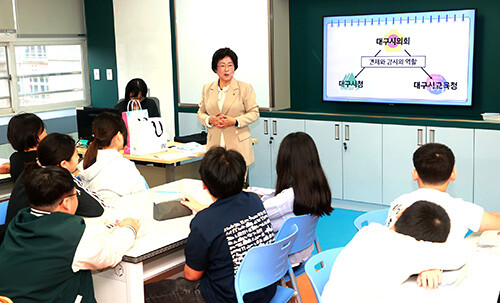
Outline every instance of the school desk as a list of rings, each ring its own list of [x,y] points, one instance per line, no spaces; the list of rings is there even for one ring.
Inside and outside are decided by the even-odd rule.
[[[209,195],[203,189],[200,180],[184,179],[127,196],[108,201],[112,208],[106,208],[102,216],[97,218],[85,218],[86,224],[102,224],[106,221],[113,222],[117,219],[129,217],[139,218],[141,222],[141,227],[134,245],[126,254],[116,267],[92,272],[97,302],[104,303],[131,303],[144,302],[143,285],[145,281],[175,268],[183,265],[185,260],[183,248],[190,230],[189,224],[194,215],[180,218],[156,222],[153,218],[153,202],[167,201],[177,197],[183,193],[188,193],[201,203],[210,204],[211,200]]]

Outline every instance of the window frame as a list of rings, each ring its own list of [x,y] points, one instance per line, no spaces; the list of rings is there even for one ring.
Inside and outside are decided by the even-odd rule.
[[[87,41],[86,37],[64,38],[19,38],[15,36],[0,34],[0,47],[6,46],[7,62],[7,66],[10,77],[9,83],[11,103],[10,108],[0,108],[0,116],[6,116],[23,112],[37,112],[73,108],[91,105],[90,94],[90,82],[88,56]],[[83,93],[83,99],[81,100],[55,103],[39,105],[21,106],[19,98],[17,68],[17,64],[15,56],[15,48],[21,46],[36,46],[39,45],[79,45],[81,50],[81,65],[83,85],[82,91]]]

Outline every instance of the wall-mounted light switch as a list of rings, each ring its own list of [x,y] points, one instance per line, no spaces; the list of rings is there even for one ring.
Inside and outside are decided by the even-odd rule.
[[[94,74],[94,79],[95,81],[100,80],[100,71],[99,69],[95,69],[93,70]]]
[[[113,80],[113,76],[112,69],[106,69],[106,76],[107,80]]]

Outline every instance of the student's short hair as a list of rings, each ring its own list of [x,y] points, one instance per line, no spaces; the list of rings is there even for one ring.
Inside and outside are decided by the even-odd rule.
[[[440,206],[431,202],[420,200],[405,209],[395,224],[395,228],[396,232],[410,236],[418,240],[433,242],[445,242],[448,237],[450,230],[450,218],[444,209]]]
[[[231,50],[232,49],[225,47],[227,48],[221,48],[216,51],[213,55],[211,64],[212,68],[212,69],[215,73],[217,70],[217,66],[220,60],[221,60],[227,56],[230,57],[233,62],[235,71],[238,67],[238,58],[235,52]]]
[[[199,171],[201,178],[211,195],[220,199],[226,198],[237,194],[241,192],[243,188],[246,169],[246,165],[243,156],[238,152],[234,150],[228,150],[219,146],[211,148],[204,156],[201,162]]]
[[[56,133],[51,133],[44,138],[40,143],[37,149],[37,154],[39,163],[44,166],[58,166],[63,160],[70,161],[74,154],[75,150],[75,142],[73,138],[68,135],[64,134]]]
[[[64,198],[72,193],[75,186],[72,176],[68,170],[57,166],[40,167],[34,163],[31,163],[26,166],[23,179],[22,179],[27,196],[32,207],[53,207],[60,203]]]
[[[133,97],[138,97],[139,91],[144,98],[147,96],[148,88],[144,80],[140,78],[134,78],[128,82],[126,86],[125,97],[125,102],[129,102],[131,92]]]
[[[7,137],[9,142],[15,150],[21,152],[26,151],[32,148],[37,146],[39,142],[39,136],[45,128],[43,121],[36,115],[31,113],[22,113],[16,115],[11,118],[8,124],[7,133]]]
[[[422,182],[428,184],[441,184],[449,180],[453,170],[455,162],[455,158],[453,153],[450,148],[442,144],[436,143],[429,143],[422,146],[415,151],[413,155],[413,164]]]

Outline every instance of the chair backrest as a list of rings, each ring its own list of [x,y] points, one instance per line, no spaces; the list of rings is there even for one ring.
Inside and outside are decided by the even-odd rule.
[[[389,210],[389,208],[385,208],[383,209],[382,209],[365,213],[356,218],[354,222],[355,227],[359,230],[363,227],[373,222],[379,223],[383,225],[385,225],[387,218]]]
[[[289,235],[281,240],[274,243],[251,248],[247,253],[241,263],[235,276],[235,290],[238,302],[243,302],[243,298],[244,294],[266,287],[278,281],[285,275],[288,270],[288,255],[295,237],[298,231],[298,227],[294,226]]]
[[[316,239],[316,228],[319,218],[315,216],[309,215],[302,215],[300,216],[294,216],[287,219],[283,224],[276,236],[276,241],[280,240],[291,233],[294,225],[298,226],[298,232],[293,243],[290,253],[291,254],[301,251],[313,244]]]
[[[0,224],[5,224],[6,217],[9,200],[1,202],[0,203]]]
[[[13,303],[13,301],[9,298],[4,296],[0,296],[0,303]]]
[[[313,256],[305,263],[305,271],[310,281],[316,296],[318,302],[321,303],[321,295],[323,291],[325,285],[329,279],[332,267],[337,257],[343,248],[343,247],[323,251]]]

